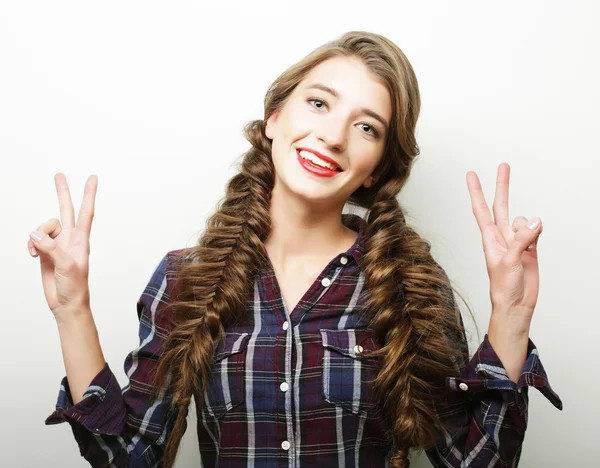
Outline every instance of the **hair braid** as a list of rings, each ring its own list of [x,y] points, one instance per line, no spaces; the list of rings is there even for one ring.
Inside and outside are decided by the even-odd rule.
[[[448,299],[444,291],[448,286],[440,275],[440,268],[430,253],[430,244],[406,224],[403,212],[395,197],[387,197],[384,185],[369,213],[365,242],[364,265],[368,296],[365,308],[374,315],[370,323],[379,341],[386,344],[375,354],[382,355],[380,372],[374,384],[392,429],[395,452],[390,466],[394,468],[408,468],[408,447],[425,448],[435,443],[439,421],[434,407],[445,395],[445,377],[457,374],[456,362],[464,358],[460,353],[465,350],[450,340],[461,330],[455,316],[447,313]],[[400,302],[404,308],[397,308]]]
[[[165,384],[166,376],[170,373],[170,380],[173,410],[176,414],[174,426],[164,452],[163,463],[166,468],[170,468],[174,462],[179,445],[187,426],[186,419],[193,394],[202,395],[210,378],[217,341],[224,337],[225,329],[231,324],[243,319],[255,274],[265,258],[264,239],[270,230],[269,200],[273,182],[273,170],[270,155],[270,140],[264,135],[264,122],[256,119],[245,126],[245,135],[252,145],[252,149],[244,155],[240,171],[228,182],[225,198],[221,201],[219,209],[208,219],[206,230],[199,239],[198,246],[184,250],[178,258],[176,290],[175,299],[170,305],[174,311],[176,326],[169,335],[157,369],[154,385],[154,397]],[[196,402],[202,404],[203,398],[197,398]]]

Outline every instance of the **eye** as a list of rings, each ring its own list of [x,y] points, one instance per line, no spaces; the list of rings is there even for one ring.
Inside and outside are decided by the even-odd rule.
[[[307,102],[311,103],[312,107],[313,107],[319,110],[326,108],[327,104],[325,101],[316,97],[312,97],[307,99]],[[321,104],[318,107],[317,104]]]
[[[310,103],[312,107],[318,110],[326,109],[327,105],[326,101],[320,98],[316,97],[309,97],[306,101]],[[373,136],[377,138],[379,137],[379,133],[374,126],[367,122],[359,122],[363,127],[363,129],[367,128],[366,133]]]
[[[379,134],[375,128],[375,127],[370,124],[367,122],[361,122],[360,125],[363,126],[363,129],[367,128],[367,129],[366,133],[371,134],[376,137],[380,135]]]

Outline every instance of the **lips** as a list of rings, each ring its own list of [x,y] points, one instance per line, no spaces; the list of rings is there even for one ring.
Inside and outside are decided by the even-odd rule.
[[[305,159],[300,155],[300,151],[296,151],[299,164],[306,170],[311,173],[318,176],[327,178],[334,177],[341,173],[341,172],[315,165],[311,162],[309,160]]]
[[[332,164],[337,168],[339,172],[343,172],[343,170],[339,164],[336,161],[329,157],[322,154],[315,150],[313,150],[309,148],[299,147],[301,148],[297,148],[298,155],[302,151],[310,152],[322,160],[328,163]]]

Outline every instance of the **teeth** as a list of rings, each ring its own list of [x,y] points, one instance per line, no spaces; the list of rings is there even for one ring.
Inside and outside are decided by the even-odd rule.
[[[302,150],[299,153],[303,158],[309,160],[319,166],[330,169],[335,171],[338,167],[331,163],[329,163],[319,158],[314,154],[310,152]]]

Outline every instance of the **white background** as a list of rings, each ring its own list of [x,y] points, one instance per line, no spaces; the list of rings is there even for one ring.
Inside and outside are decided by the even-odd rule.
[[[564,401],[564,412],[557,411],[535,388],[530,391],[529,425],[520,467],[588,467],[597,456],[598,424],[598,237],[599,172],[600,36],[597,26],[600,9],[594,1],[405,1],[224,3],[204,6],[199,2],[3,2],[0,11],[0,214],[2,218],[0,283],[3,314],[0,343],[2,387],[2,465],[9,467],[86,467],[68,425],[44,426],[44,419],[53,411],[64,369],[57,328],[43,296],[38,260],[30,257],[26,248],[29,232],[48,219],[59,215],[53,177],[58,171],[66,173],[77,212],[87,176],[97,173],[99,181],[93,229],[90,280],[92,308],[106,359],[124,387],[123,361],[126,354],[138,344],[136,302],[157,263],[167,251],[193,244],[235,170],[235,161],[249,146],[240,133],[244,123],[263,116],[263,93],[280,72],[322,43],[354,28],[383,34],[398,44],[411,61],[419,80],[423,105],[417,131],[421,152],[408,185],[399,198],[411,222],[433,245],[433,252],[475,311],[483,339],[490,313],[489,284],[479,230],[472,213],[465,175],[471,169],[478,173],[491,208],[497,167],[502,161],[511,164],[510,216],[540,217],[545,227],[539,242],[541,287],[531,331],[554,389]],[[177,467],[200,466],[193,409]],[[430,466],[422,457],[414,466]],[[479,343],[474,332],[472,351]]]

